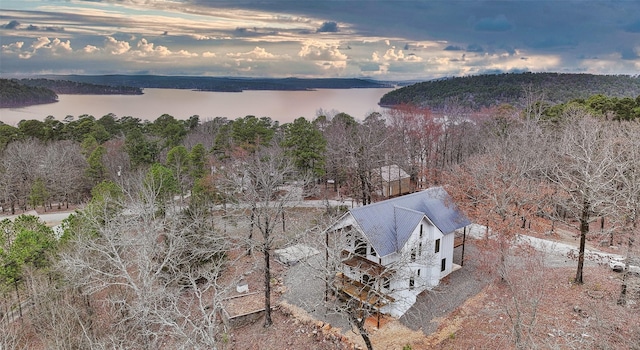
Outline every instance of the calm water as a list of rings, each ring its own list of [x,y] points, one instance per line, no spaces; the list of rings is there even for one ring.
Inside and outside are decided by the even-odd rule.
[[[84,114],[93,115],[96,119],[113,112],[117,117],[130,116],[146,120],[153,120],[165,113],[172,115],[177,119],[186,119],[193,115],[199,115],[201,121],[218,117],[224,117],[231,119],[253,115],[257,117],[268,117],[281,123],[290,122],[299,117],[304,117],[311,120],[317,116],[319,110],[344,112],[360,120],[373,111],[383,111],[377,104],[382,96],[393,89],[324,89],[312,91],[246,91],[241,93],[207,92],[173,89],[155,89],[147,88],[142,95],[59,95],[59,102],[22,108],[0,108],[0,121],[15,126],[20,120],[28,119],[42,120],[50,115],[61,121],[68,115],[76,117]]]

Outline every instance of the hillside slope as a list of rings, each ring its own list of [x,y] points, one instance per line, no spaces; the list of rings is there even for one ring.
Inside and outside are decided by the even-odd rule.
[[[411,104],[436,110],[441,109],[448,104],[453,103],[474,109],[499,105],[505,103],[516,105],[520,104],[526,89],[543,92],[546,101],[553,104],[566,102],[578,98],[585,98],[597,94],[613,97],[634,97],[640,95],[640,76],[576,74],[544,73],[528,73],[514,74],[507,74],[460,77],[418,83],[389,92],[382,97],[379,104],[383,106],[392,106],[402,104]]]

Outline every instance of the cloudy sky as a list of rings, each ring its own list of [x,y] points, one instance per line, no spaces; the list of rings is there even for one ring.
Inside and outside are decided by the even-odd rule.
[[[2,0],[0,4],[0,75],[4,77],[31,74],[141,74],[270,77],[367,77],[382,80],[423,80],[442,77],[501,72],[541,71],[636,75],[640,73],[640,0],[589,1],[551,0],[526,1],[348,0],[116,0],[59,1]]]

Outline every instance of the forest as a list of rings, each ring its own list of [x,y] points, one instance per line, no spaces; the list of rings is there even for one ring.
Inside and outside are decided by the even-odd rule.
[[[29,105],[57,102],[58,98],[57,94],[52,90],[42,87],[33,87],[21,84],[14,80],[0,79],[0,108],[28,106]]]
[[[206,91],[235,92],[241,92],[245,90],[271,90],[294,91],[317,89],[378,88],[393,87],[391,83],[377,81],[368,79],[348,78],[258,78],[226,77],[186,76],[131,75],[46,75],[42,78],[57,80],[63,80],[84,83],[115,86],[128,86],[142,88],[154,88],[187,89]]]
[[[0,349],[65,349],[110,348],[164,349],[232,348],[240,335],[218,320],[225,297],[232,294],[242,274],[234,272],[247,257],[260,276],[265,314],[261,321],[268,338],[293,340],[293,333],[276,334],[279,310],[272,309],[279,278],[271,256],[274,250],[296,242],[311,241],[329,257],[329,244],[316,237],[346,209],[346,204],[367,205],[382,200],[376,169],[395,163],[409,174],[413,191],[442,185],[471,220],[486,227],[488,235],[477,242],[477,258],[500,293],[499,320],[485,335],[449,336],[442,348],[470,345],[465,340],[502,348],[632,348],[640,343],[640,278],[629,272],[629,263],[640,256],[637,240],[640,233],[640,97],[627,99],[601,94],[555,103],[546,90],[523,89],[519,104],[473,109],[460,100],[440,112],[407,103],[358,121],[344,112],[281,124],[266,117],[202,120],[196,115],[181,121],[166,113],[153,121],[111,115],[22,120],[16,127],[0,123],[0,202],[3,214],[15,216],[0,223]],[[585,246],[604,242],[626,257],[626,271],[608,282],[615,288],[600,293],[596,305],[577,321],[544,312],[545,297],[558,289],[544,282],[553,271],[537,253],[518,244],[518,236],[538,230],[551,237],[561,227],[574,231],[579,250],[570,273],[562,272],[561,283],[582,294],[592,293],[593,268],[585,264]],[[356,308],[344,307],[336,298],[332,311],[348,320],[365,340],[373,330],[365,328]],[[29,212],[41,213],[76,209],[55,231]],[[323,201],[318,210],[292,211],[294,187],[305,198]],[[331,286],[336,273],[329,262],[317,276]],[[348,348],[348,344],[313,343],[298,346],[324,348]],[[343,206],[329,206],[328,195],[348,200]],[[602,221],[602,230],[594,230],[592,224]]]
[[[50,103],[57,102],[58,98],[57,94],[120,94],[124,95],[137,94],[142,94],[142,89],[132,87],[99,85],[87,83],[83,83],[61,80],[37,79],[0,79],[0,108],[14,107],[22,107],[37,104]]]
[[[77,82],[66,80],[36,79],[21,79],[17,82],[28,86],[48,88],[58,94],[95,94],[102,95],[107,94],[130,95],[138,95],[143,93],[141,88],[118,85],[101,85],[89,83]]]
[[[504,73],[506,74],[484,75],[448,78],[418,83],[397,89],[386,94],[381,98],[380,105],[385,106],[392,106],[402,104],[411,104],[435,110],[443,110],[448,104],[460,105],[473,109],[478,109],[498,106],[505,103],[515,105],[523,101],[524,91],[529,87],[545,91],[545,100],[553,105],[577,99],[585,99],[593,95],[602,94],[609,97],[626,98],[640,95],[640,76],[547,73]],[[521,109],[524,105],[518,105]]]

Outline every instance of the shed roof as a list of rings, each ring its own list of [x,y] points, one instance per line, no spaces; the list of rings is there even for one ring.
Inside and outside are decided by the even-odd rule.
[[[378,254],[384,256],[398,251],[405,245],[414,229],[425,216],[444,234],[450,233],[471,223],[467,217],[457,208],[446,191],[441,187],[435,187],[426,190],[356,208],[351,209],[350,213],[357,222],[359,226]]]
[[[401,168],[395,164],[387,165],[376,169],[376,173],[386,182],[396,181],[400,179],[409,178],[409,175]]]

